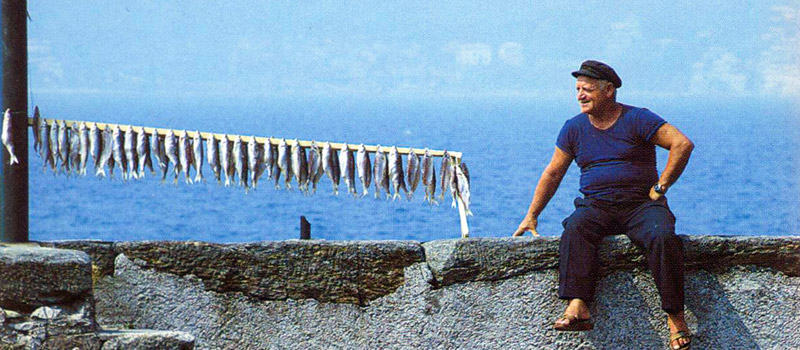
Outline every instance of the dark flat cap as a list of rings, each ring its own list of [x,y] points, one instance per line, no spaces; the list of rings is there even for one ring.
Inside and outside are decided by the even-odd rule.
[[[576,78],[579,76],[585,76],[597,79],[609,81],[613,84],[615,88],[620,88],[622,84],[621,80],[614,70],[614,69],[604,63],[593,60],[587,60],[582,63],[580,69],[571,73]]]

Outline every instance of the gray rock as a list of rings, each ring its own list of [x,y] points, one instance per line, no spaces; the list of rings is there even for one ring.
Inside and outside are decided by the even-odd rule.
[[[11,310],[3,309],[5,318],[10,320],[13,319],[18,319],[22,317],[22,316],[23,315],[18,312]]]
[[[64,350],[72,350],[76,349],[83,350],[100,350],[102,345],[100,338],[95,333],[88,333],[86,334],[52,335],[46,338],[41,345],[41,349]]]
[[[41,306],[73,303],[90,299],[92,291],[91,264],[87,254],[79,251],[25,246],[0,246],[0,306],[22,311],[27,313]]]
[[[103,341],[102,350],[192,350],[194,347],[194,337],[184,332],[163,331],[139,330],[129,331],[103,331],[98,333],[99,338]]]
[[[0,310],[0,325],[4,324],[6,320],[6,316],[5,312],[1,307]]]
[[[39,244],[43,246],[61,249],[69,249],[82,251],[86,253],[90,256],[93,265],[97,267],[97,272],[102,276],[107,276],[113,274],[114,268],[113,263],[116,255],[113,249],[113,243],[109,242],[88,240],[71,240],[67,241],[40,242]]]
[[[143,261],[145,267],[180,276],[192,275],[202,280],[206,289],[222,293],[240,292],[250,297],[262,300],[310,299],[326,302],[347,303],[365,305],[370,301],[392,292],[404,283],[403,269],[411,264],[423,261],[424,257],[420,243],[405,241],[366,241],[338,242],[315,240],[309,241],[291,240],[289,241],[231,245],[194,242],[125,242],[114,245],[115,251],[126,255],[129,259]]]
[[[62,309],[57,307],[52,307],[44,306],[39,308],[38,308],[32,312],[31,317],[44,320],[51,320],[60,317],[62,313]]]

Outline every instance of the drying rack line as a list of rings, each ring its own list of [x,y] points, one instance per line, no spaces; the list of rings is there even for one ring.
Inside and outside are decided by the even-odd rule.
[[[135,130],[142,130],[151,135],[157,134],[165,136],[170,130],[177,136],[185,132],[190,137],[194,137],[199,132],[201,138],[206,139],[211,135],[218,140],[226,138],[230,141],[234,140],[236,136],[239,136],[243,142],[249,142],[252,137],[255,137],[256,141],[260,143],[269,143],[277,145],[281,142],[282,138],[268,137],[261,137],[230,134],[215,133],[172,129],[158,128],[120,124],[83,121],[88,128],[95,124],[99,130],[103,130],[117,126],[124,132],[130,127]],[[407,155],[413,152],[420,156],[424,156],[424,149],[419,148],[401,147],[397,147],[398,153]],[[50,125],[57,121],[63,121],[67,127],[81,123],[81,121],[77,121],[46,118],[42,118],[42,121]],[[312,142],[316,143],[318,147],[322,147],[326,143],[323,141],[317,141],[297,140],[300,146],[308,148],[312,146]],[[447,151],[448,154],[458,162],[460,162],[463,152]],[[343,150],[345,143],[341,142],[330,142],[332,150]],[[443,157],[445,150],[429,150],[430,155],[436,157]],[[366,151],[372,153],[377,152],[377,145],[365,145]],[[359,144],[348,144],[348,149],[354,151],[358,150]],[[285,139],[286,143],[291,146],[295,143],[295,139]],[[28,125],[32,127],[34,123],[33,118],[28,118]],[[386,154],[391,147],[381,146]]]

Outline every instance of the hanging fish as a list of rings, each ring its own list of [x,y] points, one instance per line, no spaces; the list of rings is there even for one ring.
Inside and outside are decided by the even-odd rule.
[[[124,134],[124,142],[125,154],[127,161],[128,166],[128,170],[127,179],[139,179],[138,170],[138,160],[136,152],[136,141],[137,137],[136,133],[131,126],[128,126]]]
[[[181,165],[181,169],[184,174],[186,184],[192,184],[193,182],[190,175],[191,167],[193,162],[192,155],[192,149],[190,144],[190,140],[186,131],[183,131],[180,135],[178,140],[179,156],[179,160]]]
[[[155,173],[154,172],[150,152],[150,147],[149,134],[145,132],[143,127],[140,127],[136,134],[136,155],[138,159],[138,177],[142,180],[145,176],[145,168],[149,169],[151,174]]]
[[[204,157],[203,146],[202,138],[199,131],[195,131],[195,135],[192,141],[192,159],[196,174],[194,181],[196,183],[200,183],[201,181],[205,181],[202,173],[202,169],[204,161]]]
[[[393,200],[400,198],[399,190],[402,189],[408,196],[408,191],[404,179],[404,174],[402,164],[402,157],[399,153],[396,146],[392,146],[388,158],[388,163],[390,179],[393,186],[394,191]]]
[[[278,147],[278,164],[281,171],[284,175],[285,185],[286,189],[291,189],[291,180],[293,176],[291,165],[291,152],[289,147],[285,139],[281,139],[280,143]]]
[[[173,167],[174,178],[173,183],[177,185],[178,176],[181,171],[181,165],[179,151],[178,141],[173,131],[169,130],[166,135],[164,141],[164,145],[166,156],[170,163],[172,163]]]
[[[41,135],[42,124],[43,122],[40,116],[38,105],[34,107],[33,124],[34,150],[40,155],[40,157],[44,158],[44,154],[42,151],[42,147],[43,145]]]
[[[59,157],[61,162],[61,166],[59,171],[69,175],[70,170],[69,153],[69,149],[70,141],[68,137],[69,132],[67,126],[63,121],[59,121],[58,128],[58,149]]]
[[[471,216],[473,215],[470,209],[470,183],[469,178],[468,171],[464,162],[460,162],[460,166],[455,166],[453,167],[455,175],[458,195],[463,203],[466,215]]]
[[[206,140],[206,144],[208,163],[218,183],[221,184],[221,169],[219,155],[219,143],[213,134],[208,134]]]
[[[80,145],[81,141],[78,129],[78,124],[73,123],[70,129],[69,136],[69,141],[70,145],[69,156],[71,165],[71,169],[75,175],[79,175],[81,170],[81,166],[80,161],[81,157],[80,150]]]
[[[51,167],[55,175],[57,172],[57,166],[60,159],[59,145],[58,140],[58,136],[60,128],[57,122],[53,120],[50,127],[48,140],[50,144],[50,150],[52,161]]]
[[[298,189],[307,194],[308,186],[308,170],[306,153],[303,147],[299,143],[297,139],[295,139],[291,147],[291,170],[295,177],[298,184]]]
[[[168,167],[169,161],[166,154],[164,136],[159,135],[158,131],[154,129],[153,136],[151,146],[151,152],[155,158],[158,166],[161,173],[161,181],[162,185],[165,182],[168,171]]]
[[[368,195],[368,189],[371,184],[372,172],[372,167],[370,159],[364,144],[360,144],[357,152],[356,159],[356,163],[358,175],[361,182],[363,191],[362,193],[362,197]]]
[[[257,142],[255,136],[251,136],[247,144],[247,162],[249,171],[250,183],[253,188],[257,188],[258,179],[263,171],[262,164],[262,155],[260,143]]]
[[[11,121],[11,115],[10,108],[5,111],[3,119],[2,132],[2,142],[6,148],[9,153],[10,158],[9,165],[12,165],[19,162],[17,158],[14,153],[13,136]]]
[[[450,175],[449,188],[452,196],[452,200],[451,207],[456,208],[457,204],[456,198],[458,194],[458,178],[456,172],[458,166],[453,158],[450,161],[451,166],[450,167]]]
[[[98,147],[100,148],[98,162],[95,163],[96,170],[95,175],[99,177],[106,177],[105,166],[108,166],[110,170],[110,177],[113,177],[113,164],[108,163],[113,159],[112,155],[113,149],[112,135],[111,131],[106,128],[101,134],[97,142],[100,146]]]
[[[408,186],[407,199],[410,200],[413,198],[413,194],[417,187],[419,183],[421,174],[420,167],[420,163],[418,155],[410,148],[408,159],[406,173],[406,178]]]
[[[79,175],[85,176],[87,172],[89,153],[89,133],[87,128],[85,122],[80,122],[78,129],[79,145],[79,159],[80,163],[79,170],[80,168]]]
[[[355,187],[355,180],[356,172],[355,161],[354,157],[353,152],[345,142],[342,148],[341,152],[339,154],[340,169],[341,173],[349,192],[355,197],[359,196]]]
[[[247,161],[247,148],[245,143],[243,143],[240,136],[236,135],[234,139],[233,146],[233,155],[235,167],[236,174],[239,179],[239,185],[243,187],[246,192],[249,188],[248,183],[248,179],[247,172],[248,174]]]
[[[449,186],[451,177],[452,176],[450,162],[450,157],[448,152],[445,149],[442,156],[441,171],[440,173],[441,177],[441,192],[439,197],[440,201],[443,201],[446,192]]]
[[[420,163],[421,177],[425,192],[425,196],[424,200],[431,204],[438,204],[434,197],[436,188],[436,175],[434,163],[433,158],[430,154],[429,150],[426,148],[422,159]]]
[[[390,190],[390,185],[388,164],[386,154],[380,145],[378,145],[376,150],[375,161],[373,169],[373,178],[375,185],[375,198],[378,199],[380,195],[382,189],[386,195],[387,199],[391,197]]]
[[[275,174],[280,172],[276,165],[277,153],[277,146],[271,143],[271,138],[267,138],[267,142],[264,146],[264,151],[262,155],[262,160],[263,166],[267,172],[267,177],[270,179],[274,179]]]
[[[309,182],[312,186],[312,193],[315,193],[317,188],[317,184],[323,175],[322,156],[321,152],[315,141],[313,141],[309,149],[308,156]]]
[[[330,142],[326,142],[323,147],[322,154],[322,165],[324,173],[328,175],[332,182],[334,194],[338,196],[338,187],[340,179],[340,170],[338,162],[338,156],[335,150],[332,149]]]
[[[123,134],[120,129],[118,125],[115,125],[112,130],[113,140],[113,155],[114,161],[121,170],[121,174],[123,181],[128,180],[128,172],[126,160],[126,156],[124,147],[124,143]]]
[[[50,136],[49,138],[51,128],[49,124],[44,120],[42,122],[42,126],[40,130],[40,139],[42,143],[40,150],[41,157],[43,158],[43,166],[42,170],[45,171],[48,165],[55,170],[55,160],[52,154]]]
[[[232,162],[230,158],[231,153],[230,148],[230,143],[227,135],[223,135],[219,142],[219,154],[220,160],[221,170],[225,176],[225,187],[230,186],[232,181],[231,180],[232,174],[231,169],[233,169]]]
[[[97,127],[97,123],[92,123],[90,127],[88,132],[89,148],[89,154],[93,161],[95,173],[97,176],[97,170],[100,163],[100,159],[102,147],[102,138],[100,130]]]

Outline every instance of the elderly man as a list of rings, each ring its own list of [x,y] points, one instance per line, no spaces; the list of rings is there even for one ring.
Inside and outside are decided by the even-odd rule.
[[[683,255],[682,241],[674,234],[675,219],[667,204],[665,193],[678,179],[687,164],[694,144],[677,129],[649,110],[616,102],[616,92],[621,86],[621,79],[611,67],[601,62],[590,60],[584,62],[572,75],[577,78],[576,87],[581,113],[566,121],[558,136],[554,155],[538,181],[528,212],[513,235],[518,237],[528,230],[537,235],[537,218],[556,191],[571,162],[575,160],[581,170],[580,189],[584,197],[575,199],[575,211],[563,222],[564,230],[560,244],[559,281],[558,297],[570,301],[563,316],[555,322],[554,328],[563,331],[585,331],[593,328],[587,303],[593,300],[598,268],[597,246],[604,236],[626,234],[632,242],[646,251],[647,262],[656,282],[671,333],[669,345],[670,349],[689,349],[691,336],[684,318]],[[660,177],[656,168],[655,144],[669,150],[669,159]]]

